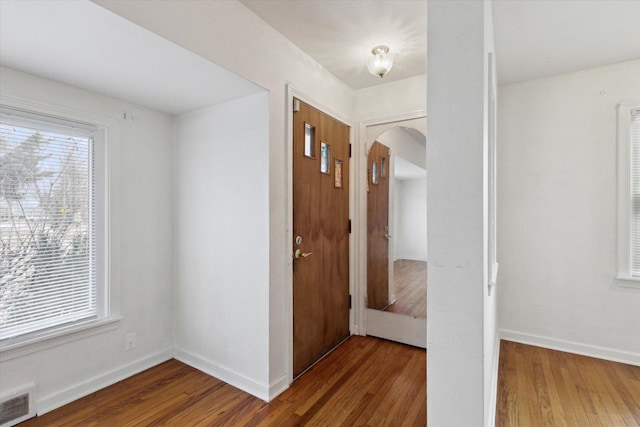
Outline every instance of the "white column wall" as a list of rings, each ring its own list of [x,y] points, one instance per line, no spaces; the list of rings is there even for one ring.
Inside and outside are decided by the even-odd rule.
[[[461,426],[490,425],[493,418],[491,389],[497,373],[493,372],[497,355],[495,351],[495,293],[490,298],[487,294],[487,210],[488,206],[487,163],[487,116],[488,51],[492,48],[490,3],[486,2],[453,1],[428,3],[428,35],[427,82],[429,89],[427,104],[427,153],[428,247],[429,261],[427,306],[428,424],[434,426]]]
[[[483,351],[484,415],[484,424],[491,427],[495,426],[496,404],[498,388],[498,371],[500,342],[498,316],[498,303],[500,296],[500,289],[493,289],[490,294],[488,287],[490,278],[489,263],[494,261],[489,258],[490,244],[489,235],[490,211],[489,206],[496,203],[497,195],[492,195],[493,199],[489,199],[490,172],[488,158],[491,151],[489,145],[493,143],[493,150],[499,153],[499,143],[495,137],[490,141],[490,134],[495,132],[498,115],[489,113],[490,105],[489,90],[497,87],[498,71],[496,65],[496,55],[494,42],[492,0],[484,0],[484,38],[483,103],[484,107],[483,118],[483,137],[484,141],[483,154],[484,181],[483,188],[483,217],[484,248],[483,257],[484,270],[483,279],[483,329],[484,347]],[[495,165],[496,171],[494,177],[500,173],[499,168]],[[497,234],[501,233],[498,223],[496,225]],[[493,127],[494,131],[490,133],[490,127]],[[493,70],[490,76],[489,67]],[[500,261],[498,256],[496,262]],[[492,269],[497,267],[492,265]],[[490,123],[491,118],[494,122]]]

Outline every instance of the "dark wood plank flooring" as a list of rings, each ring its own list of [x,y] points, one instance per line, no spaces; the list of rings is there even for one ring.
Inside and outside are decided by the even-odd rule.
[[[41,416],[24,422],[19,426],[147,426],[151,425],[188,426],[424,426],[426,418],[426,354],[425,350],[370,337],[353,336],[308,371],[287,390],[268,404],[260,400],[176,360],[171,360]]]

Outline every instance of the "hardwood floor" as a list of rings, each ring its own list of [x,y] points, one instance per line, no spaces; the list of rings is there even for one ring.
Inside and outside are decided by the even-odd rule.
[[[496,426],[603,426],[607,427],[630,426],[640,426],[640,367],[618,363],[506,341],[501,341],[496,422]]]
[[[176,360],[172,360],[36,418],[24,422],[19,426],[146,426],[150,425],[189,426],[424,426],[426,418],[426,354],[425,350],[370,337],[353,336],[308,371],[287,390],[268,404]]]
[[[426,415],[426,351],[420,349],[370,337],[353,336],[307,372],[286,391],[268,404],[178,361],[172,360],[41,416],[24,422],[19,426],[146,426],[150,425],[187,426],[425,426]],[[496,427],[555,426],[601,426],[605,427],[640,426],[640,367],[622,364],[502,340],[501,346],[496,414]]]
[[[426,312],[427,271],[427,262],[403,259],[394,261],[394,282],[396,289],[396,301],[385,309],[385,311],[403,314],[418,318],[426,318]]]

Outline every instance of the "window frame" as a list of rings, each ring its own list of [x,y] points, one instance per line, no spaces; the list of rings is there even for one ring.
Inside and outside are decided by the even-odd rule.
[[[632,140],[631,129],[631,122],[632,112],[640,110],[640,100],[617,104],[617,140],[618,162],[617,169],[618,173],[617,182],[618,189],[617,194],[618,200],[617,223],[617,285],[621,287],[640,289],[640,276],[633,276],[631,269],[632,250],[631,245],[632,198],[631,189],[632,166],[631,151]]]
[[[0,105],[3,110],[8,110],[20,117],[48,122],[55,126],[61,124],[72,124],[94,130],[94,188],[96,272],[96,317],[85,321],[80,321],[31,332],[17,337],[7,339],[0,343],[0,360],[7,360],[96,334],[115,329],[122,317],[113,311],[117,306],[114,302],[114,291],[110,278],[110,209],[110,188],[109,163],[111,139],[118,136],[117,122],[110,118],[77,111],[58,106],[48,105],[9,96],[0,96]]]

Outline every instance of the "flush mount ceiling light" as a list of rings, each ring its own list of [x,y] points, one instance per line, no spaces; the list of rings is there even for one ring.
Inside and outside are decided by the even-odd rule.
[[[385,76],[391,69],[393,65],[393,54],[389,54],[389,47],[384,45],[380,45],[373,48],[372,51],[373,56],[369,59],[367,64],[369,72],[374,75],[378,76],[381,78]]]

